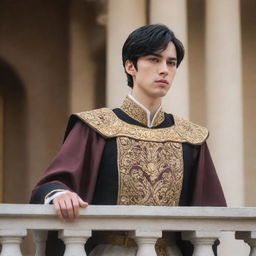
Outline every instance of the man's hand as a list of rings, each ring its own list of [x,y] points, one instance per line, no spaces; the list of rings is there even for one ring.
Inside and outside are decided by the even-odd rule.
[[[76,193],[69,191],[64,192],[66,193],[61,194],[55,198],[53,200],[53,204],[57,215],[61,220],[68,221],[73,221],[77,218],[79,217],[79,211],[80,207],[85,208],[88,206],[88,203],[83,201]]]

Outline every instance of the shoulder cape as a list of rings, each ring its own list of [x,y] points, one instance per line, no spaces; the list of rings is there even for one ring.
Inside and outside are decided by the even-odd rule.
[[[71,129],[74,123],[79,119],[105,138],[110,138],[122,136],[128,137],[136,139],[148,141],[163,142],[169,141],[183,143],[198,144],[202,144],[207,138],[209,134],[208,130],[205,128],[183,119],[177,116],[173,115],[174,119],[174,125],[170,127],[166,128],[151,129],[138,126],[127,123],[118,118],[113,111],[107,108],[103,108],[90,111],[82,112],[72,115],[69,122],[65,136],[66,137]]]

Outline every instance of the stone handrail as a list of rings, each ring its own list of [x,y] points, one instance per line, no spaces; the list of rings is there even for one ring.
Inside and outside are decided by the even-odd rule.
[[[84,244],[91,235],[91,230],[99,230],[103,231],[112,230],[128,231],[130,235],[134,238],[138,246],[137,256],[156,256],[155,249],[155,241],[162,236],[162,231],[181,231],[183,240],[190,240],[194,246],[194,251],[193,256],[213,256],[212,247],[213,242],[220,236],[221,232],[230,231],[236,232],[236,239],[241,239],[248,243],[251,248],[250,256],[256,256],[256,208],[233,208],[211,207],[158,207],[136,206],[91,206],[81,210],[79,219],[74,222],[61,222],[56,216],[53,207],[48,205],[0,204],[0,242],[2,246],[1,256],[22,256],[20,246],[23,237],[27,235],[27,230],[35,230],[36,252],[35,256],[43,256],[44,252],[46,236],[46,230],[59,230],[59,236],[64,242],[66,247],[64,256],[70,256],[77,255],[86,256],[84,249]]]

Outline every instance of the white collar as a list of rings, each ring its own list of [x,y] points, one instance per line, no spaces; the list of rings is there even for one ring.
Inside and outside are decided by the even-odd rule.
[[[159,112],[162,108],[162,106],[161,104],[155,113],[151,121],[150,115],[151,117],[151,114],[150,112],[144,105],[134,98],[134,96],[130,93],[129,92],[128,96],[131,100],[137,104],[138,106],[144,110],[147,116],[147,124],[148,128],[151,128],[153,126],[155,118],[156,118]]]

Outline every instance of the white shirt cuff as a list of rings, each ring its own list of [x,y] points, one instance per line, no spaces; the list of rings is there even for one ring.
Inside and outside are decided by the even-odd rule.
[[[54,193],[52,196],[46,196],[44,202],[44,204],[50,204],[53,199],[62,194],[68,192],[68,190],[64,190],[62,191]]]

